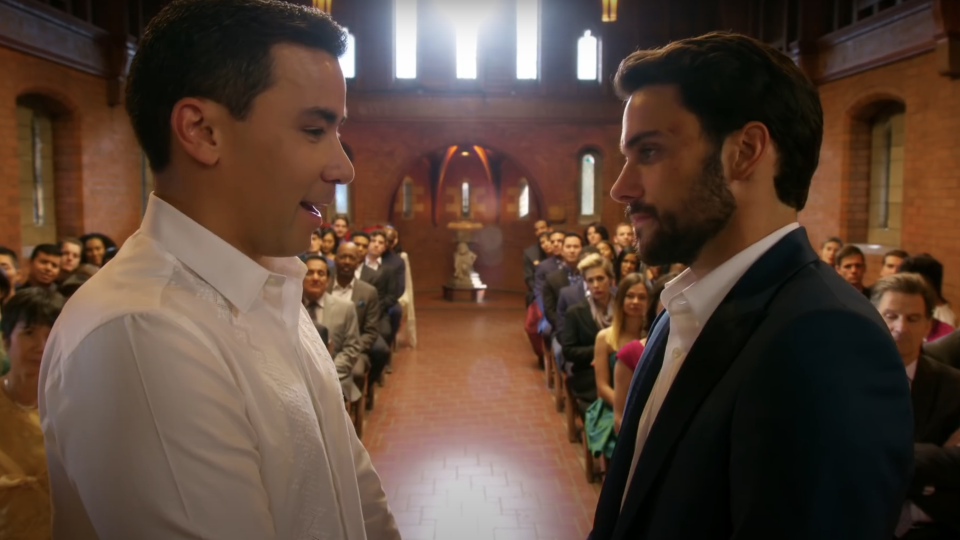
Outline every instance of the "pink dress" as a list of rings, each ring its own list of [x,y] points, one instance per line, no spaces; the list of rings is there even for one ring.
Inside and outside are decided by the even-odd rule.
[[[644,346],[639,339],[628,343],[621,348],[617,353],[617,359],[628,367],[631,371],[635,371],[644,350]]]
[[[925,339],[926,342],[932,342],[951,333],[954,328],[948,324],[934,318],[931,331]]]

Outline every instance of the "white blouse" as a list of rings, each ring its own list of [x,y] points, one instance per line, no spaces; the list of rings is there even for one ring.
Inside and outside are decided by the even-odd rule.
[[[40,411],[50,471],[55,539],[88,540],[308,540],[392,540],[400,538],[379,479],[346,414],[337,371],[301,301],[305,265],[295,258],[273,259],[258,264],[162,200],[151,196],[141,229],[126,242],[119,254],[69,300],[47,343],[41,369]]]

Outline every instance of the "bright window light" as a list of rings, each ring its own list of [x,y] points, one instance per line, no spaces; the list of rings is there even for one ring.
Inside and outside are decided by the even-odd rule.
[[[581,165],[581,181],[580,185],[581,193],[581,201],[580,216],[591,216],[595,214],[595,172],[596,161],[593,155],[589,154],[585,154],[582,158]]]
[[[356,72],[356,68],[355,64],[356,60],[355,51],[355,37],[345,27],[346,37],[346,48],[344,53],[339,60],[342,71],[345,79],[354,79]]]
[[[462,194],[461,192],[462,213],[462,217],[470,217],[470,187],[468,182],[464,181],[461,186]]]
[[[335,188],[335,213],[340,214],[349,214],[349,189],[348,185],[342,184],[337,184]]]
[[[529,185],[525,178],[520,180],[520,190],[518,202],[518,213],[520,218],[526,218],[529,214],[529,202],[530,197],[529,190]]]
[[[456,55],[457,79],[477,79],[477,29],[475,25],[465,23],[458,26],[456,33]]]
[[[415,79],[417,75],[417,0],[394,0],[395,38],[395,78],[400,79]]]
[[[539,22],[539,0],[517,0],[517,79],[538,79]]]
[[[583,36],[578,41],[578,64],[577,71],[579,80],[599,80],[598,65],[598,39],[592,35],[588,29]]]

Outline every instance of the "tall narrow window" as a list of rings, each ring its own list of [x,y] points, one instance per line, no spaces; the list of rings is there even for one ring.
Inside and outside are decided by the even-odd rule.
[[[335,188],[335,214],[341,214],[350,215],[349,208],[350,196],[349,185],[343,184],[337,184]]]
[[[588,80],[599,81],[599,43],[597,38],[593,36],[590,30],[586,30],[584,34],[578,41],[578,52],[577,71],[579,80]]]
[[[580,215],[585,217],[590,216],[594,216],[599,212],[596,212],[595,196],[597,188],[596,183],[596,178],[597,158],[591,153],[586,153],[581,157],[580,172]]]
[[[871,244],[877,244],[885,246],[900,246],[902,225],[902,216],[904,181],[905,109],[901,103],[890,103],[883,107],[872,119],[870,126],[870,177],[868,226],[867,241]]]
[[[54,137],[54,124],[60,120],[51,113],[60,105],[43,96],[29,95],[16,98],[16,146],[19,177],[20,233],[21,246],[28,250],[38,244],[55,242],[57,236],[55,160],[56,152]]]
[[[345,28],[346,36],[346,48],[344,53],[339,60],[342,71],[345,79],[354,79],[356,72],[355,36]]]
[[[32,180],[33,208],[33,224],[41,227],[44,223],[45,206],[44,208],[43,170],[43,142],[41,132],[40,120],[35,113],[31,119]]]
[[[517,79],[538,79],[539,49],[539,0],[517,0]]]
[[[461,217],[466,218],[470,217],[470,187],[468,181],[463,181],[461,188]]]
[[[525,218],[529,215],[530,195],[530,190],[528,182],[525,178],[521,178],[519,185],[518,212],[519,218]]]
[[[411,219],[413,216],[413,182],[410,177],[406,177],[402,184],[402,214],[405,219]]]
[[[395,64],[395,78],[400,79],[415,79],[417,75],[417,0],[394,0]]]
[[[456,70],[458,79],[477,79],[477,51],[478,29],[476,25],[468,21],[463,21],[456,27]]]

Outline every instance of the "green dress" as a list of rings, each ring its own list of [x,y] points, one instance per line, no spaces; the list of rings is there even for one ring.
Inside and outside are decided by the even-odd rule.
[[[612,407],[601,398],[597,398],[589,407],[586,412],[584,422],[584,430],[587,440],[587,445],[594,457],[598,457],[603,453],[608,459],[612,457],[617,438],[614,428],[614,417]],[[617,352],[609,354],[609,361],[612,387],[614,368],[617,359]]]

